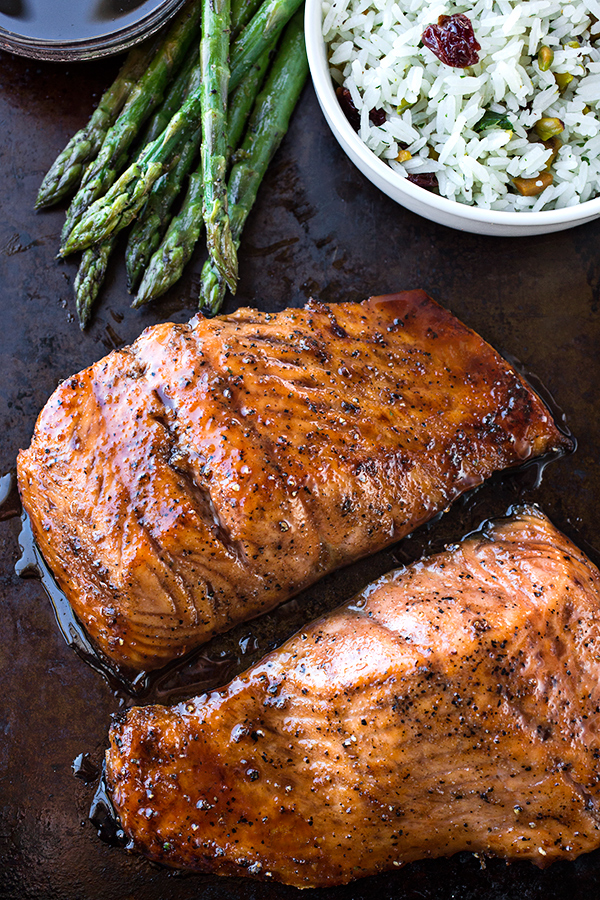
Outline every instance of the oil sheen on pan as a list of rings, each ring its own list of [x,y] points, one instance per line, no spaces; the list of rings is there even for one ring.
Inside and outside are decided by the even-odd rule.
[[[132,346],[115,352],[61,384],[40,414],[31,447],[18,456],[20,493],[42,553],[91,638],[112,661],[127,669],[155,669],[237,624],[267,611],[331,571],[392,544],[447,507],[458,496],[495,472],[570,445],[537,395],[485,341],[419,290],[330,306],[317,303],[273,314],[244,309],[214,320],[198,317],[187,325],[164,324],[148,329]]]
[[[196,871],[264,878],[302,887],[322,887],[385,871],[418,859],[471,851],[546,865],[558,859],[572,859],[599,846],[600,573],[590,561],[537,510],[525,507],[508,519],[492,523],[457,546],[382,577],[344,607],[315,622],[222,689],[174,706],[135,707],[114,718],[107,755],[107,783],[122,824],[134,847],[155,861]]]

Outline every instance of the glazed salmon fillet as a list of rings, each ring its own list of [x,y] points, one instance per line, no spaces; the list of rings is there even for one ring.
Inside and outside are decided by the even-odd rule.
[[[132,346],[115,352],[61,384],[41,413],[30,448],[18,456],[20,493],[40,549],[75,612],[98,647],[118,665],[139,670],[158,667],[240,622],[264,613],[333,570],[395,542],[497,470],[570,445],[538,397],[487,343],[419,290],[333,306],[311,302],[304,308],[269,314],[247,309],[216,319],[197,318],[187,325],[162,324],[146,330]]]
[[[465,850],[547,865],[558,859],[571,859],[600,845],[600,572],[535,509],[524,509],[509,519],[490,524],[458,546],[382,577],[343,607],[311,625],[222,689],[175,706],[135,708],[114,717],[106,759],[107,784],[130,845],[157,862],[197,871],[263,878],[301,887],[333,886],[422,858],[450,855]]]

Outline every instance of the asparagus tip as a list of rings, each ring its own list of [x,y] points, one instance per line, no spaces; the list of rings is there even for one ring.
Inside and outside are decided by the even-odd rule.
[[[151,295],[144,292],[140,289],[133,299],[131,305],[131,309],[138,309],[153,299]]]

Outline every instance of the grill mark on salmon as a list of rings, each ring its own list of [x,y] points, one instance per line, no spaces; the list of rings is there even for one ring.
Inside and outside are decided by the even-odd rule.
[[[237,624],[271,609],[330,571],[390,545],[447,507],[458,496],[500,469],[570,446],[537,396],[490,346],[422,292],[415,291],[331,307],[314,302],[273,315],[244,309],[212,321],[199,317],[188,325],[159,325],[147,330],[130,348],[117,351],[60,385],[41,413],[30,449],[18,454],[19,488],[41,551],[91,639],[114,662],[128,669],[154,669]],[[108,618],[102,609],[117,610]]]

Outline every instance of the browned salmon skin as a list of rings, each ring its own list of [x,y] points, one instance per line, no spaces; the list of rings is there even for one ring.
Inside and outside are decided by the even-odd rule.
[[[265,612],[334,569],[389,545],[448,506],[457,496],[500,469],[569,445],[536,395],[490,346],[420,290],[332,306],[311,302],[304,308],[269,314],[246,309],[218,319],[198,318],[188,325],[161,324],[149,329],[130,347],[115,352],[61,384],[39,416],[31,447],[19,455],[19,486],[39,547],[78,617],[101,650],[118,664],[139,669],[156,668],[238,623]]]
[[[132,708],[113,722],[107,754],[107,781],[124,830],[138,850],[160,863],[199,871],[270,879],[301,887],[336,885],[420,859],[468,850],[546,865],[558,859],[571,859],[600,845],[600,572],[536,510],[527,508],[508,520],[492,524],[457,547],[387,575],[331,615],[315,622],[223,689],[172,707]]]

